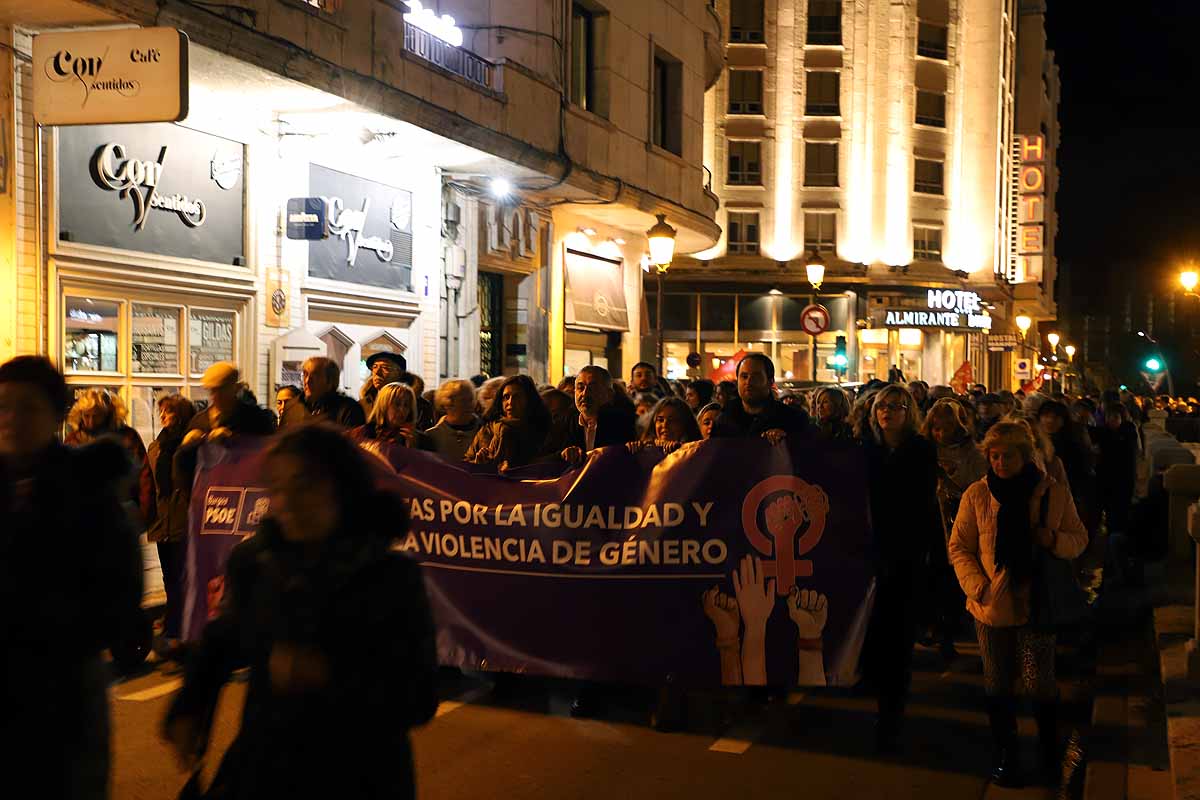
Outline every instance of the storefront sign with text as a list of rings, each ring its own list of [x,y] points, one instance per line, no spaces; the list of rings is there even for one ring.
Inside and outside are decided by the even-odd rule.
[[[176,121],[186,118],[188,113],[188,36],[175,28],[157,27],[65,31],[39,34],[33,40],[33,94],[35,119],[42,125],[68,125]]]

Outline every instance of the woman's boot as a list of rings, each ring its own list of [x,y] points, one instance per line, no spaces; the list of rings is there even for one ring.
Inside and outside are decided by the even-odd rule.
[[[993,741],[993,764],[990,778],[995,785],[1008,788],[1021,786],[1015,698],[1007,696],[988,697],[988,712]]]

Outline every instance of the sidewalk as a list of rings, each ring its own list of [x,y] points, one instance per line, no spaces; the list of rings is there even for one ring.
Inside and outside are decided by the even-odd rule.
[[[1200,800],[1200,682],[1187,678],[1187,642],[1193,635],[1194,574],[1192,563],[1171,565],[1156,588],[1154,607],[1154,627],[1165,706],[1167,734],[1175,800]]]

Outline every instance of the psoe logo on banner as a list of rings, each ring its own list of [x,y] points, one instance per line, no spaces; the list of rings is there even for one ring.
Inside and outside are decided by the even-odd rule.
[[[799,558],[813,549],[822,538],[829,511],[829,497],[823,489],[792,475],[777,475],[760,481],[746,496],[742,505],[742,525],[748,540],[755,549],[764,556],[764,569],[767,575],[776,577],[777,593],[781,596],[788,595],[799,577],[812,577],[814,570],[813,561]]]
[[[266,489],[229,487],[210,487],[205,495],[199,533],[203,535],[235,535],[248,536],[252,534],[269,511],[269,495]]]
[[[37,121],[44,125],[59,125],[177,121],[186,118],[188,110],[188,36],[173,28],[112,28],[45,33],[35,36],[33,44],[34,111]]]

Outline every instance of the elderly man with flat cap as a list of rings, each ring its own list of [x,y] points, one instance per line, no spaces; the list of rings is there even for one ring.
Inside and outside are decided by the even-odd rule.
[[[407,371],[407,362],[402,354],[391,352],[377,352],[366,359],[366,364],[372,376],[365,382],[360,394],[360,401],[365,415],[369,417],[379,390],[388,383],[399,382],[414,387],[414,376]],[[416,411],[417,429],[424,430],[432,426],[436,421],[432,405],[418,394]]]

